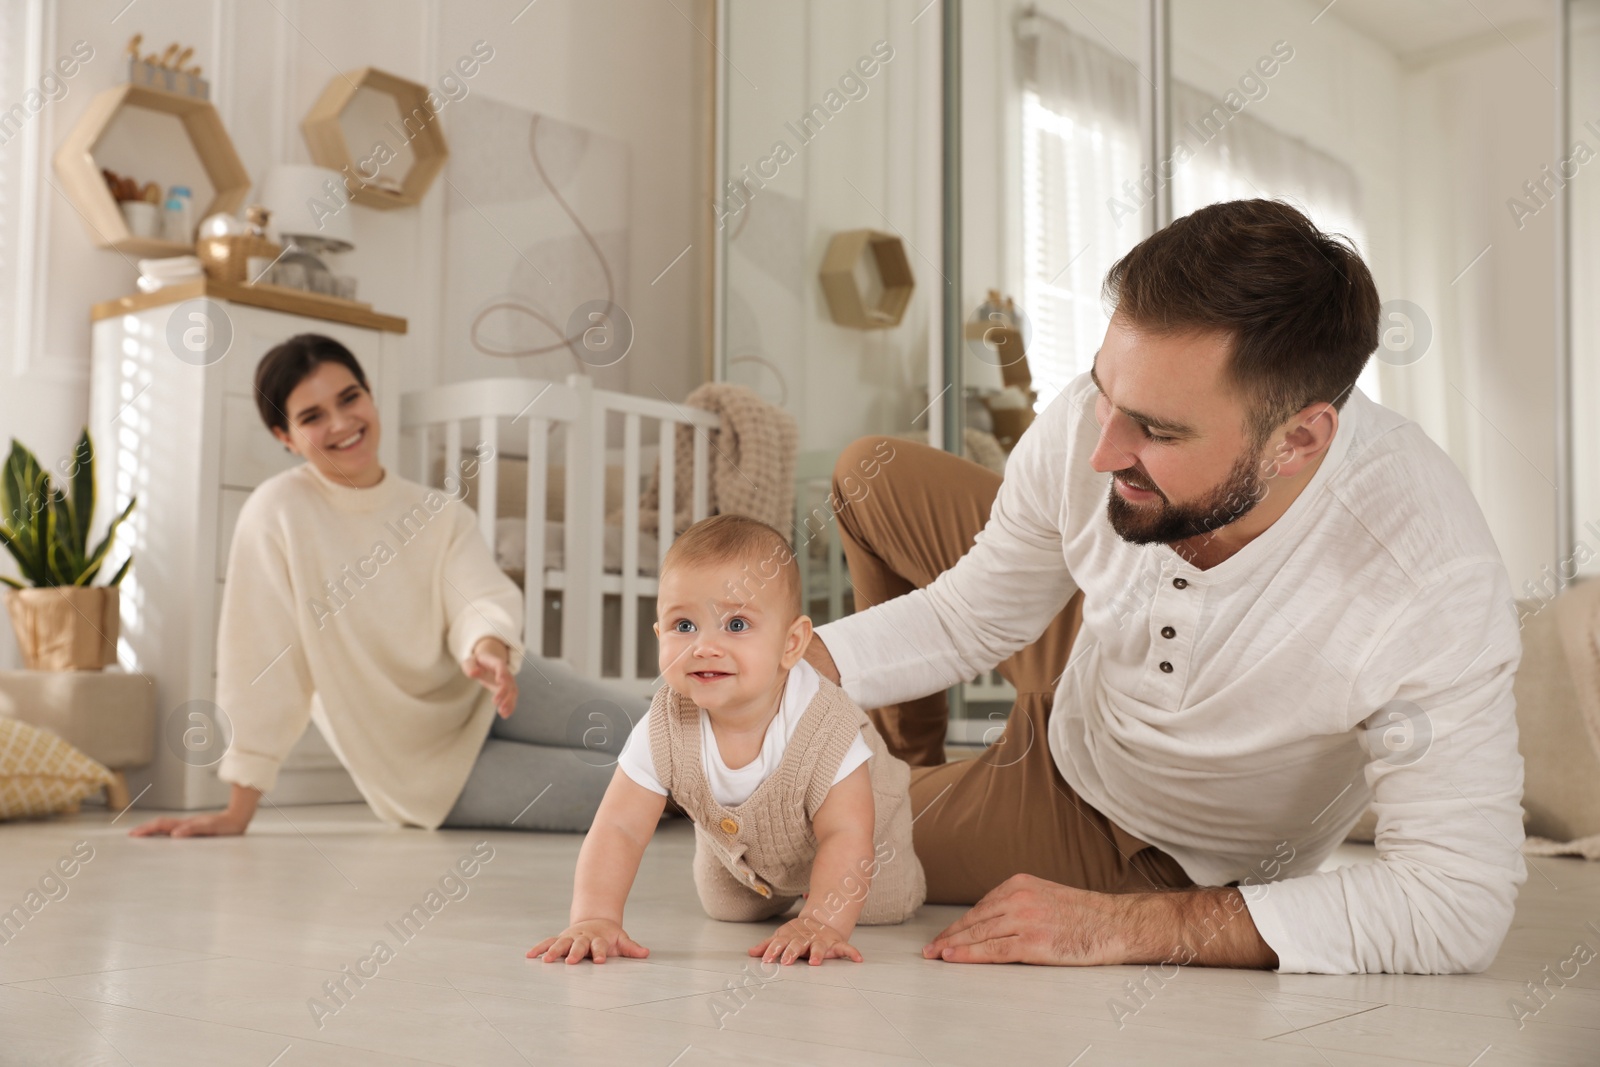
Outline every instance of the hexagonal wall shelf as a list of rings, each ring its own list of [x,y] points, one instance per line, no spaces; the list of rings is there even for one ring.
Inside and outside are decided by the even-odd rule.
[[[914,279],[901,240],[895,235],[872,230],[857,230],[838,233],[832,238],[824,256],[819,277],[833,321],[841,325],[863,329],[885,329],[899,325],[914,290]]]
[[[370,67],[334,77],[303,120],[302,129],[314,163],[347,175],[346,187],[361,183],[352,190],[352,199],[357,203],[381,209],[391,209],[417,204],[422,198],[447,160],[448,152],[437,115],[428,104],[429,89],[419,84]],[[360,166],[347,141],[340,117],[364,88],[393,96],[399,112],[400,128],[386,124],[396,144],[384,141],[391,152],[409,147],[415,157],[397,191],[376,185]],[[369,165],[375,159],[371,149],[364,152],[360,163]]]
[[[66,192],[96,244],[130,254],[152,256],[173,256],[192,252],[192,245],[160,239],[132,236],[119,206],[107,186],[93,153],[123,108],[144,108],[178,117],[215,192],[212,200],[197,216],[196,221],[216,212],[235,212],[241,205],[251,189],[250,178],[214,107],[204,99],[128,83],[102,92],[92,99],[78,123],[60,145],[53,162]]]

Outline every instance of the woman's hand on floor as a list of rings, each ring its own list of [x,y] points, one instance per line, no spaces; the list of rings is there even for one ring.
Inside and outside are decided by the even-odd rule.
[[[140,825],[129,831],[129,836],[154,836],[163,835],[175,838],[197,836],[227,836],[243,834],[252,820],[262,794],[255,788],[232,783],[229,806],[223,811],[182,818],[163,817],[154,819]]]
[[[183,818],[164,817],[151,820],[136,827],[129,831],[129,836],[168,836],[175,838],[198,836],[227,836],[244,834],[251,818],[225,811]]]
[[[509,666],[509,650],[505,643],[496,638],[486,637],[478,641],[463,666],[464,673],[481,684],[493,694],[493,701],[497,714],[503,718],[509,717],[516,706],[517,692],[516,679]]]
[[[847,936],[831,926],[809,917],[802,915],[782,925],[768,938],[749,950],[749,956],[761,956],[765,964],[779,959],[784,966],[808,955],[810,964],[817,965],[830,958],[847,958],[858,963],[863,961],[861,953],[848,942]]]
[[[548,938],[540,942],[528,951],[526,958],[542,957],[547,964],[564,958],[571,965],[591,956],[596,964],[604,963],[609,956],[644,958],[648,956],[649,950],[631,939],[618,922],[606,919],[592,919],[575,923],[556,937]]]

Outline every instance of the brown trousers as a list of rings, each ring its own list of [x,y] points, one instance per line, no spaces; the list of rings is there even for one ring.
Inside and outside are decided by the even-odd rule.
[[[1132,892],[1185,887],[1193,884],[1173,858],[1121,828],[1080,798],[1060,775],[1048,745],[1047,724],[1056,683],[1066,666],[1081,620],[1081,593],[1075,593],[1038,639],[999,664],[997,670],[1018,692],[1001,737],[974,759],[946,763],[943,751],[949,713],[944,691],[868,712],[890,751],[912,765],[911,793],[915,850],[927,873],[928,903],[970,905],[1012,875],[1025,872],[1061,884],[1104,892]],[[986,522],[1002,478],[972,462],[922,444],[897,438],[867,437],[846,448],[835,466],[833,492],[857,612],[927,585],[965,554]]]

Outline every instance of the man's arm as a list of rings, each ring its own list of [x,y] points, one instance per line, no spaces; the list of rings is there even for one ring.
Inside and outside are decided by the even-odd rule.
[[[821,638],[814,631],[806,647],[803,658],[822,675],[837,685],[842,685],[840,673],[836,664]]]
[[[1082,966],[1120,964],[1195,965],[1247,968],[1276,968],[1279,959],[1256,930],[1241,891],[1231,888],[1208,888],[1168,892],[1113,895],[1082,890],[1052,883],[1030,875],[1015,875],[995,889],[923,949],[923,957],[961,963],[1020,963]]]
[[[1513,683],[1521,652],[1516,609],[1504,568],[1497,557],[1465,563],[1432,578],[1374,639],[1373,651],[1353,686],[1351,715],[1370,756],[1365,771],[1377,820],[1377,862],[1350,865],[1243,890],[1256,929],[1280,956],[1279,970],[1295,973],[1456,973],[1480,971],[1491,963],[1512,921],[1518,885],[1526,878],[1521,817],[1522,759],[1518,752]]]
[[[986,523],[965,555],[929,585],[817,628],[816,633],[831,654],[832,674],[849,696],[863,707],[878,707],[929,694],[979,675],[1038,637],[1077,589],[1064,561],[1061,517],[1070,463],[1084,463],[1082,434],[1094,432],[1093,416],[1084,412],[1085,389],[1093,389],[1086,376],[1066,389],[1025,433],[1008,460],[1004,477]],[[893,477],[894,459],[888,459],[877,477]],[[923,491],[936,496],[940,487],[929,486]]]

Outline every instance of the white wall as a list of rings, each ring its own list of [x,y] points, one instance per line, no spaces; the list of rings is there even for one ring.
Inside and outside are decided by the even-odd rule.
[[[1554,212],[1545,210],[1518,230],[1505,203],[1554,156],[1554,96],[1549,28],[1513,29],[1510,41],[1492,34],[1412,68],[1404,83],[1405,138],[1403,142],[1405,295],[1424,309],[1433,321],[1433,351],[1396,375],[1398,407],[1419,421],[1465,472],[1490,523],[1518,594],[1556,560],[1554,517]]]
[[[89,305],[133,292],[136,268],[116,252],[94,247],[75,209],[52,186],[51,155],[95,93],[121,82],[122,51],[132,33],[143,32],[146,52],[175,39],[193,45],[236,148],[257,183],[275,162],[310,162],[298,122],[337,73],[369,65],[432,84],[479,39],[494,47],[494,57],[469,84],[471,90],[627,140],[632,159],[629,306],[638,337],[627,373],[630,391],[680,398],[703,379],[708,220],[709,122],[706,115],[709,3],[643,4],[622,0],[489,0],[447,4],[442,0],[238,0],[165,0],[135,4],[113,22],[119,6],[85,0],[28,0],[36,35],[26,51],[47,66],[83,39],[97,54],[70,83],[68,93],[31,120],[27,138],[14,139],[2,151],[16,154],[23,185],[5,209],[38,221],[34,240],[18,250],[17,269],[31,298],[11,361],[0,364],[0,443],[16,436],[48,463],[68,454],[88,414]],[[390,212],[354,207],[357,249],[343,257],[341,267],[360,277],[360,297],[382,310],[409,317],[403,386],[413,388],[452,376],[438,355],[440,245],[444,186],[440,181],[419,207]],[[691,251],[654,286],[651,281],[688,244]],[[142,177],[162,178],[153,159]],[[16,656],[8,636],[0,656]],[[440,120],[449,139],[448,107]]]

